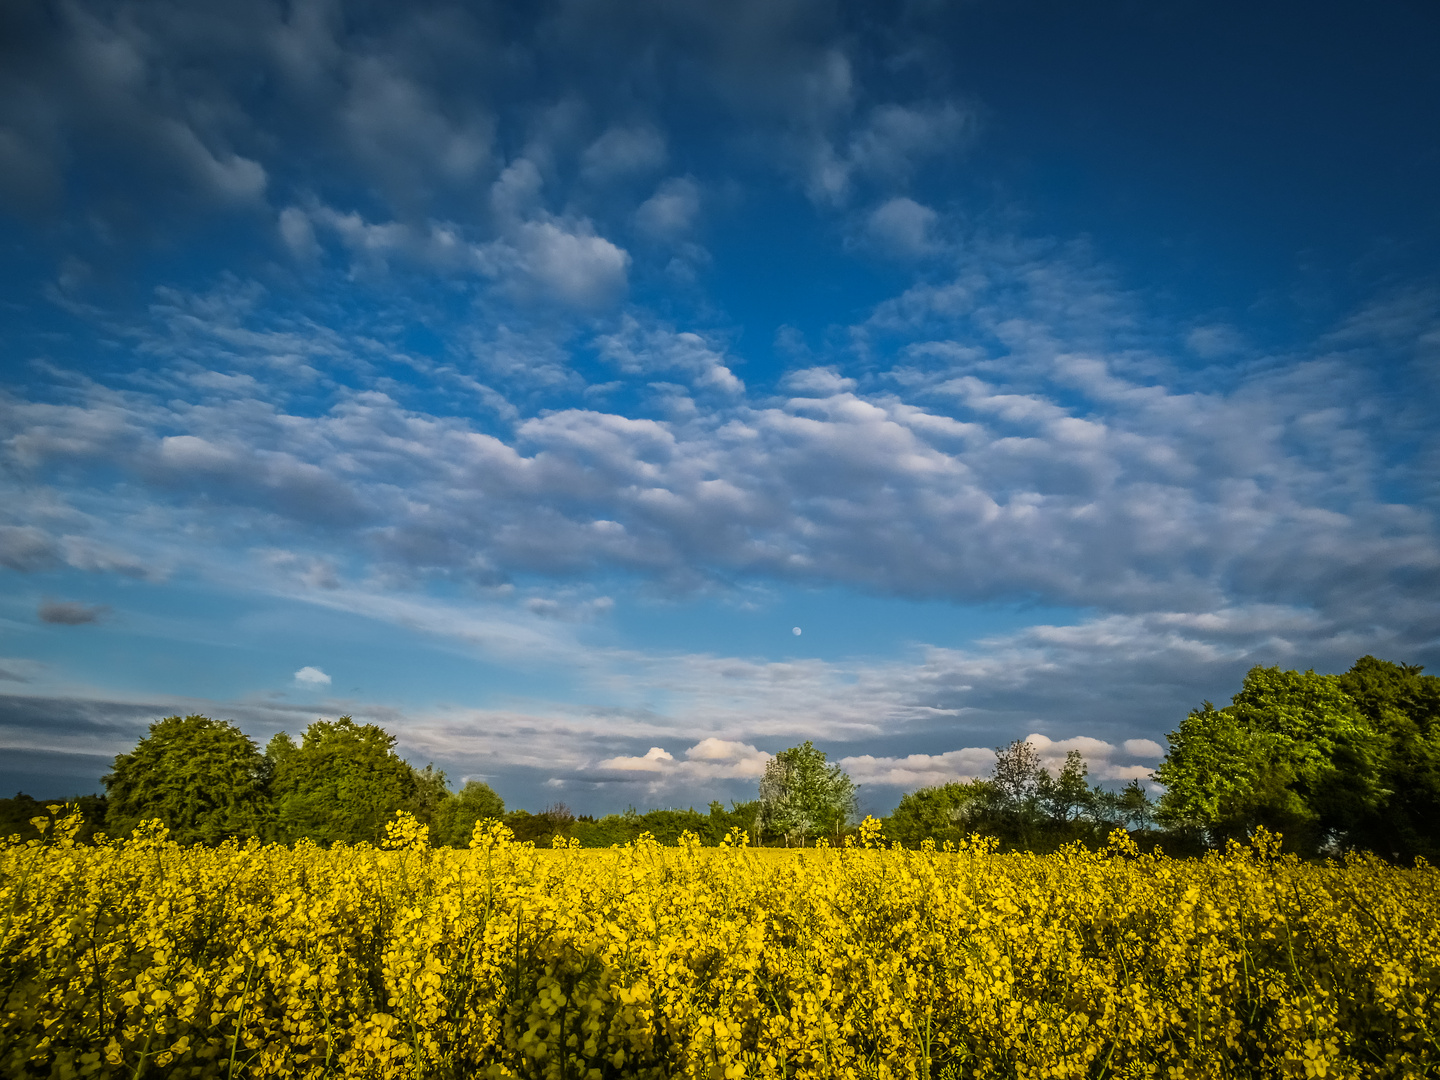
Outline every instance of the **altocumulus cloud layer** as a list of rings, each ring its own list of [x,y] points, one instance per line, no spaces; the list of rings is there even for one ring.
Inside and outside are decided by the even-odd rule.
[[[231,715],[256,737],[344,711],[389,725],[409,755],[494,781],[513,800],[689,800],[751,789],[768,753],[809,737],[842,761],[883,810],[899,790],[986,772],[995,744],[1031,734],[1048,759],[1080,748],[1103,779],[1144,778],[1185,708],[1228,694],[1251,663],[1341,668],[1365,651],[1418,663],[1437,656],[1440,295],[1433,280],[1391,269],[1351,300],[1315,300],[1282,319],[1272,289],[1238,314],[1105,256],[1105,237],[1025,224],[1026,194],[995,196],[986,149],[1015,124],[935,44],[961,32],[920,7],[880,26],[826,3],[459,6],[74,4],[13,7],[0,77],[0,182],[11,249],[0,410],[0,557],[5,584],[2,734],[40,788],[63,755],[113,755],[166,711]],[[939,603],[979,627],[969,635],[897,630],[895,648],[877,650],[832,624],[827,651],[790,632],[787,603],[817,591],[898,612]],[[768,648],[693,643],[625,616],[657,609],[699,622],[724,609],[775,623]],[[318,626],[389,654],[352,678]],[[177,641],[206,652],[211,689],[165,667]],[[469,683],[409,678],[444,661],[476,664]]]

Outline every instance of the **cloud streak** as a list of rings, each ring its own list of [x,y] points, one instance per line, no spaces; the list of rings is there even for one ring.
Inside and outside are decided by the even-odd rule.
[[[44,601],[37,610],[38,618],[45,623],[74,626],[98,622],[108,614],[109,608],[104,605],[88,605],[72,601]]]

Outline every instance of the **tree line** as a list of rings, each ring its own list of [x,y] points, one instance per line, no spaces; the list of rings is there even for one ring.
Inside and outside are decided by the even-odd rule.
[[[1248,836],[1258,825],[1283,835],[1287,848],[1308,855],[1361,848],[1407,864],[1419,856],[1434,864],[1440,856],[1440,677],[1422,675],[1423,667],[1386,661],[1366,655],[1340,676],[1265,667],[1252,667],[1230,705],[1218,709],[1207,700],[1168,735],[1169,750],[1154,775],[1166,787],[1158,809],[1160,821],[1171,830],[1215,846]]]
[[[130,753],[117,756],[111,773],[104,777],[105,795],[73,799],[84,816],[83,842],[98,832],[125,837],[141,820],[160,819],[176,842],[214,844],[228,839],[291,843],[302,839],[318,844],[377,842],[396,813],[404,810],[428,827],[433,846],[465,847],[478,820],[502,819],[520,839],[547,842],[557,834],[597,848],[631,841],[647,832],[663,843],[673,843],[687,830],[714,844],[735,827],[764,834],[759,799],[725,806],[713,801],[705,814],[689,809],[630,810],[598,818],[575,814],[561,802],[537,812],[506,809],[503,798],[488,785],[475,779],[452,791],[442,770],[413,767],[395,752],[395,737],[376,724],[360,724],[349,716],[311,723],[298,742],[282,731],[263,750],[232,723],[200,715],[170,716],[154,723]],[[0,801],[0,836],[18,835],[27,840],[38,834],[30,820],[44,815],[46,803],[23,794]]]
[[[990,778],[923,789],[905,795],[887,823],[887,834],[906,842],[954,840],[975,833],[995,838],[1007,849],[1050,850],[1069,842],[1099,843],[1114,827],[1124,827],[1144,846],[1160,845],[1171,854],[1194,854],[1249,837],[1260,827],[1281,835],[1286,849],[1308,857],[1365,849],[1402,863],[1440,860],[1440,678],[1424,675],[1421,666],[1395,663],[1366,655],[1340,676],[1260,666],[1250,669],[1230,704],[1219,709],[1207,700],[1168,735],[1168,750],[1153,776],[1163,788],[1155,804],[1137,781],[1118,792],[1088,784],[1086,762],[1072,751],[1057,776],[1051,775],[1024,741],[1000,749]]]
[[[1137,780],[1118,791],[1090,782],[1085,758],[1073,750],[1053,775],[1023,739],[999,749],[989,777],[910,791],[883,823],[886,837],[908,845],[989,836],[1006,849],[1048,851],[1068,843],[1100,844],[1116,827],[1173,854],[1191,854],[1249,836],[1258,826],[1282,834],[1288,849],[1310,856],[1362,848],[1399,861],[1440,861],[1440,680],[1417,667],[1364,656],[1340,676],[1256,666],[1227,707],[1205,702],[1168,735],[1168,750],[1154,775],[1163,787],[1157,803]],[[464,846],[480,819],[501,818],[521,840],[547,841],[558,834],[594,848],[629,842],[645,833],[672,844],[687,830],[712,845],[738,827],[756,844],[808,845],[823,837],[837,843],[856,824],[858,787],[810,741],[777,753],[768,763],[756,799],[687,809],[634,810],[594,818],[557,803],[537,812],[510,809],[490,786],[473,780],[452,792],[442,770],[413,768],[394,751],[396,738],[375,724],[358,724],[349,716],[311,723],[299,742],[280,732],[262,750],[233,724],[195,714],[156,721],[131,753],[117,756],[103,796],[82,797],[86,839],[97,830],[124,836],[141,820],[159,817],[179,843],[215,843],[232,838],[321,844],[375,842],[397,811],[408,811],[428,827],[435,846]],[[33,833],[29,819],[44,811],[41,803],[22,795],[0,802],[0,835]]]
[[[1088,764],[1078,751],[1068,751],[1063,767],[1053,776],[1044,766],[1037,750],[1023,739],[998,749],[990,777],[925,788],[903,795],[893,814],[885,822],[885,835],[913,847],[927,840],[959,843],[976,834],[992,838],[1005,850],[1053,851],[1068,843],[1102,844],[1115,828],[1123,828],[1149,847],[1161,840],[1155,828],[1155,807],[1144,788],[1133,779],[1121,792],[1088,783]]]

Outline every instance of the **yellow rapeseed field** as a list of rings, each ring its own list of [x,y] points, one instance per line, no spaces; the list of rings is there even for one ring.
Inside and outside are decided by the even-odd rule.
[[[722,848],[662,847],[647,839],[610,851],[542,850],[512,841],[500,823],[481,823],[469,851],[428,849],[421,826],[402,816],[383,847],[176,846],[154,822],[126,842],[74,845],[76,821],[55,816],[45,840],[0,849],[1,1073],[6,1077],[526,1077],[567,1080],[619,1077],[1418,1077],[1440,1070],[1440,873],[1427,865],[1403,870],[1366,857],[1317,866],[1278,856],[1272,837],[1195,862],[1139,854],[1120,833],[1107,851],[1004,856],[980,840],[958,851],[886,849],[869,820],[858,845],[798,852],[750,851],[736,835]]]

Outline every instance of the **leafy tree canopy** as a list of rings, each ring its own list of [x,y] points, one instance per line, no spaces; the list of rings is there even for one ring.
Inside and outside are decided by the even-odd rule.
[[[502,819],[506,816],[504,800],[488,785],[479,781],[471,780],[466,783],[459,793],[440,802],[435,811],[434,830],[437,844],[452,847],[464,847],[468,845],[476,823],[485,819]]]
[[[1416,668],[1364,657],[1342,676],[1253,667],[1230,705],[1219,710],[1207,701],[1169,735],[1170,748],[1155,775],[1167,788],[1160,807],[1160,818],[1171,826],[1203,830],[1213,842],[1246,835],[1258,825],[1283,833],[1290,848],[1311,853],[1330,847],[1370,847],[1401,858],[1433,851],[1440,810],[1440,753],[1434,737],[1440,690]]]
[[[940,786],[924,788],[902,795],[898,806],[885,825],[885,836],[908,845],[917,845],[926,839],[959,841],[975,829],[997,797],[997,790],[992,781],[977,780],[966,783],[953,782]]]
[[[768,764],[760,785],[761,819],[764,830],[790,838],[795,836],[803,843],[806,837],[831,833],[838,835],[857,806],[856,786],[838,764],[828,764],[826,755],[807,740],[804,744],[780,752]]]
[[[1153,823],[1152,804],[1138,780],[1118,792],[1088,784],[1088,765],[1079,751],[1070,751],[1057,774],[1049,773],[1035,747],[1024,739],[996,749],[996,759],[989,778],[925,788],[905,794],[885,825],[885,836],[912,846],[925,840],[959,842],[976,833],[994,838],[1007,848],[1044,851],[1075,842],[1102,844],[1114,829],[1123,826],[1141,834],[1142,843],[1152,844],[1156,838],[1147,831]]]
[[[1392,663],[1368,655],[1361,658],[1340,679],[1341,686],[1379,733],[1387,740],[1388,752],[1380,766],[1380,786],[1386,794],[1382,804],[1357,815],[1349,833],[1356,844],[1407,862],[1420,855],[1432,863],[1440,862],[1440,677],[1423,675],[1421,666]]]
[[[273,771],[272,787],[279,833],[286,841],[305,837],[318,843],[378,842],[385,823],[400,809],[412,810],[421,787],[414,770],[394,752],[395,738],[375,724],[356,724],[349,715],[332,722],[317,720],[308,727],[298,748],[288,736],[277,736],[266,749]],[[443,775],[438,782],[443,791]]]
[[[232,724],[200,715],[171,716],[155,722],[130,754],[117,755],[112,773],[103,779],[108,795],[107,828],[117,835],[126,835],[139,821],[158,817],[169,828],[171,837],[180,843],[216,843],[229,837],[246,838],[264,834],[271,814],[265,788],[267,765],[255,744]]]

